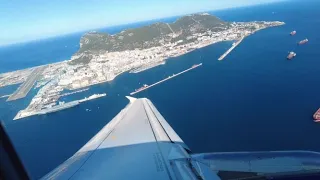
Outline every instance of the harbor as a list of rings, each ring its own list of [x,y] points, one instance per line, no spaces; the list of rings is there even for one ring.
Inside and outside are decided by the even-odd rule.
[[[245,37],[241,37],[240,40],[236,41],[238,42],[233,43],[231,48],[227,50],[224,54],[220,56],[218,60],[220,61],[224,59],[229,53],[241,43]]]
[[[173,75],[166,78],[155,83],[150,85],[146,85],[146,84],[141,87],[142,88],[137,89],[133,92],[130,93],[130,95],[133,95],[145,90],[146,90],[161,83],[171,79],[180,75],[187,72],[200,66],[202,66],[202,63],[194,65],[192,67]]]
[[[12,101],[23,98],[27,95],[33,86],[34,84],[39,78],[42,74],[46,67],[47,66],[42,66],[35,68],[24,83],[6,100],[8,101]]]
[[[75,100],[70,102],[64,103],[66,102],[59,102],[58,105],[53,105],[44,109],[36,110],[27,110],[29,109],[19,111],[13,120],[16,120],[32,116],[38,115],[42,115],[51,113],[63,110],[77,106],[84,102],[95,99],[100,98],[106,96],[106,93],[102,93],[104,94],[94,94],[88,97],[83,98],[85,99]]]

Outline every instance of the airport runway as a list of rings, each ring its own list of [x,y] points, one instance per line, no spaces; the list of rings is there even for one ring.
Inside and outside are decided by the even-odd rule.
[[[8,101],[12,101],[23,98],[26,96],[33,86],[34,84],[38,79],[41,74],[42,76],[43,71],[45,70],[46,66],[39,66],[41,67],[36,67],[32,72],[25,82],[6,100]]]

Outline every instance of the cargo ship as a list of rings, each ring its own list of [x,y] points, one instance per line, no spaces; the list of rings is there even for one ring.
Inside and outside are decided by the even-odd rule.
[[[289,34],[292,36],[294,36],[296,33],[296,31],[293,31]]]
[[[315,122],[320,122],[320,107],[313,116]]]
[[[79,105],[79,101],[77,100],[75,101],[73,101],[66,103],[62,101],[63,102],[59,102],[59,104],[55,106],[53,106],[50,108],[44,109],[39,111],[37,114],[40,115],[56,112],[62,110],[69,108],[71,108],[75,106]]]
[[[137,89],[135,89],[135,92],[139,92],[147,88],[148,86],[149,85],[145,84],[143,86]]]
[[[80,103],[91,100],[106,96],[106,93],[102,93],[104,94],[94,94],[88,97],[89,98],[85,97],[84,99],[78,101],[80,102]]]
[[[290,60],[296,56],[296,53],[294,52],[290,52],[288,56],[287,57],[288,60]]]
[[[301,40],[298,44],[298,45],[302,45],[308,42],[308,39],[303,39],[305,40]]]

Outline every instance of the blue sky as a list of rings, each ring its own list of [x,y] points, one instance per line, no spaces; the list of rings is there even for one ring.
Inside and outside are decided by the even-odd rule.
[[[22,42],[54,36],[96,28],[111,26],[139,21],[154,19],[197,12],[236,7],[264,3],[274,2],[280,0],[0,0],[0,45]]]

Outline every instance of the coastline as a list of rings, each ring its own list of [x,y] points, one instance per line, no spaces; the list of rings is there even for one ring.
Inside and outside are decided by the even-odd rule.
[[[208,29],[204,32],[191,34],[193,35],[184,38],[191,40],[183,43],[183,40],[179,40],[175,42],[169,42],[160,46],[155,46],[150,48],[119,51],[113,52],[101,52],[97,54],[90,54],[90,51],[86,54],[75,54],[76,56],[81,57],[91,58],[89,62],[76,64],[68,64],[72,60],[67,60],[60,62],[48,64],[42,74],[42,78],[37,81],[42,81],[45,85],[41,87],[37,94],[32,99],[28,107],[18,113],[16,117],[20,117],[19,114],[27,114],[36,112],[40,109],[53,107],[58,100],[59,100],[61,92],[65,89],[72,90],[76,90],[111,81],[121,74],[129,71],[129,73],[138,73],[163,64],[171,58],[181,56],[189,53],[196,49],[200,49],[204,47],[225,41],[235,41],[251,35],[260,30],[272,27],[284,25],[284,22],[276,21],[256,21],[252,22],[245,22],[231,23],[229,27],[218,31],[213,32]]]
[[[76,87],[63,86],[67,89],[74,90],[86,87],[93,85],[99,84],[114,80],[117,76],[125,72],[129,71],[129,73],[138,73],[152,68],[164,64],[168,60],[173,57],[177,57],[188,53],[193,51],[193,50],[202,48],[211,45],[221,42],[228,41],[235,41],[240,39],[240,37],[228,37],[223,38],[218,38],[212,39],[202,38],[202,43],[198,42],[197,44],[192,45],[187,49],[181,49],[176,51],[170,54],[166,54],[158,58],[162,58],[161,60],[155,63],[152,61],[145,61],[150,63],[144,65],[133,67],[135,66],[129,67],[122,67],[125,69],[121,73],[115,74],[117,73],[111,74],[105,79],[101,78],[97,78],[90,81],[85,85],[80,85]],[[260,25],[264,23],[264,25],[258,28],[251,32],[243,32],[245,37],[249,36],[256,33],[256,32],[267,28],[284,25],[284,22],[276,21],[253,21],[251,22],[236,22],[239,24],[248,24],[252,23],[256,24],[260,24]],[[76,52],[71,58],[71,60],[66,60],[59,62],[47,64],[48,68],[44,71],[53,71],[51,72],[47,72],[49,76],[53,76],[54,72],[60,68],[66,69],[70,69],[68,63],[72,62],[72,57],[78,54]],[[9,74],[13,74],[18,73],[18,77],[23,76],[18,72],[29,71],[39,66],[34,67],[5,73],[1,74],[0,73],[0,77]],[[25,81],[25,79],[18,82],[5,83],[1,86],[1,80],[0,83],[0,87],[21,83]],[[103,53],[100,57],[95,57],[95,61],[100,62],[98,59],[105,56]],[[81,65],[73,65],[75,69],[85,66],[80,64]],[[50,77],[48,81],[52,80],[54,79]],[[162,48],[160,47],[153,47],[156,48]],[[179,48],[178,44],[176,47]],[[44,64],[40,66],[45,66]],[[122,52],[117,52],[120,53]]]
[[[129,73],[137,73],[142,72],[149,69],[162,65],[165,65],[166,62],[169,58],[165,59],[163,59],[163,60],[157,63],[149,65],[141,66],[137,68],[130,70]]]
[[[68,102],[95,93],[110,92],[108,97],[86,103],[68,110],[41,116],[30,117],[16,121],[12,120],[16,113],[27,106],[38,89],[29,94],[25,99],[9,104],[2,99],[0,116],[9,132],[12,139],[19,149],[19,153],[27,166],[31,176],[35,179],[39,179],[61,162],[65,161],[66,155],[72,154],[82,146],[85,139],[89,139],[122,109],[129,102],[123,96],[141,86],[145,83],[150,84],[181,70],[190,65],[202,62],[204,67],[155,87],[134,96],[138,98],[147,97],[157,106],[164,117],[170,120],[170,124],[178,133],[194,152],[253,151],[271,151],[297,149],[305,150],[320,151],[320,145],[313,137],[320,137],[320,123],[314,123],[312,116],[320,106],[318,66],[320,68],[319,53],[318,49],[320,41],[315,41],[319,36],[319,27],[314,26],[318,20],[310,17],[311,13],[317,16],[320,12],[307,9],[301,12],[301,7],[310,6],[303,2],[290,2],[275,6],[268,5],[250,9],[229,11],[221,13],[221,19],[231,21],[250,21],[254,18],[258,20],[284,20],[288,25],[262,30],[247,38],[221,62],[216,59],[230,47],[233,42],[221,42],[175,59],[170,59],[165,66],[160,66],[142,72],[138,74],[122,74],[112,81],[99,85],[91,86],[90,90],[84,93],[62,99]],[[300,53],[292,63],[285,60],[288,51],[297,48]],[[311,41],[306,46],[296,47],[296,41],[304,38],[306,34]],[[4,94],[10,94],[17,86],[1,88]],[[292,37],[288,35],[293,29],[297,30],[297,36]],[[55,157],[49,156],[45,152],[56,152]],[[295,143],[292,139],[303,140],[303,144]],[[190,134],[194,129],[199,129],[200,133]],[[48,47],[40,44],[39,50]],[[56,54],[52,54],[51,59],[56,58]],[[213,139],[218,139],[217,143],[212,143]],[[40,59],[46,59],[39,53]],[[9,56],[7,64],[12,62]],[[7,66],[2,62],[3,70]],[[54,151],[58,146],[64,147]],[[51,45],[59,45],[59,41]],[[69,49],[64,50],[71,52],[76,52]],[[76,136],[70,135],[71,130]],[[91,113],[85,110],[92,109]]]
[[[84,102],[107,96],[107,94],[105,93],[103,94],[94,94],[88,97],[82,98],[84,99],[75,100],[68,102],[67,103],[63,102],[60,104],[49,107],[44,109],[38,110],[29,110],[28,108],[23,110],[20,110],[14,118],[13,120],[17,120],[32,116],[39,115],[44,115],[49,113],[53,113],[58,111],[74,107],[79,105]]]

